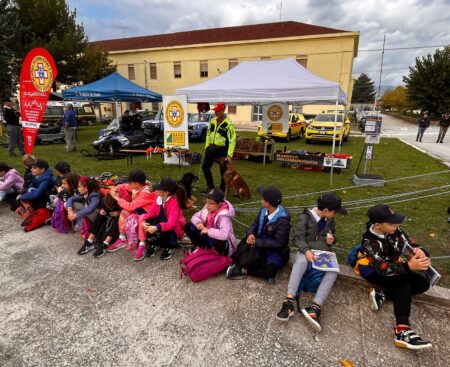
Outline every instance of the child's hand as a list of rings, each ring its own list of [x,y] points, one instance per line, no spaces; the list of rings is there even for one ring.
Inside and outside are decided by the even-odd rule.
[[[196,226],[196,228],[200,231],[202,231],[204,227],[203,223],[198,223]]]
[[[142,228],[145,230],[143,231],[147,231],[147,230],[150,225],[150,224],[144,221],[143,223],[142,221]]]
[[[148,226],[147,231],[148,233],[153,234],[158,230],[157,226]]]
[[[56,189],[59,194],[61,191],[63,191],[64,188],[62,186],[58,186]]]
[[[75,221],[77,218],[77,214],[75,212],[71,211],[69,211],[67,216],[70,221]]]
[[[201,234],[207,235],[208,231],[208,228],[204,227],[203,228],[201,231]]]
[[[334,242],[334,237],[330,230],[326,236],[326,242],[328,245],[332,245]]]
[[[256,241],[256,239],[254,235],[252,234],[250,234],[247,238],[246,242],[248,243],[246,244],[253,245],[254,245]]]
[[[314,260],[314,256],[312,252],[313,251],[308,250],[305,254],[306,259],[307,257],[308,262],[312,262]]]
[[[427,257],[424,251],[420,248],[417,247],[413,249],[415,255],[416,255],[420,258],[425,257],[425,258]]]
[[[408,262],[408,266],[410,270],[415,271],[423,271],[428,269],[428,268],[431,264],[431,260],[427,257],[425,256],[421,257],[416,253]]]
[[[105,216],[107,214],[105,210],[103,209],[101,209],[99,213],[100,215]]]

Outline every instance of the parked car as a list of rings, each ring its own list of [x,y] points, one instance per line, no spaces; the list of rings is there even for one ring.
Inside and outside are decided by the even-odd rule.
[[[304,134],[306,130],[306,126],[307,126],[305,118],[303,114],[297,113],[291,113],[289,117],[289,128],[287,132],[277,131],[273,131],[263,132],[261,123],[258,127],[258,136],[268,135],[272,137],[284,139],[288,142],[293,138],[296,137],[300,139]]]
[[[77,120],[78,127],[79,126],[84,125],[91,126],[95,123],[97,122],[97,118],[95,114],[94,108],[90,105],[85,105],[81,107],[76,107],[74,108]]]
[[[64,117],[64,107],[62,106],[50,106],[48,104],[45,110],[41,121],[41,125],[42,127],[59,125],[62,126],[62,122]]]
[[[365,127],[365,124],[368,116],[376,116],[380,114],[380,111],[374,110],[370,110],[368,111],[362,111],[361,113],[357,113],[357,120],[358,128],[362,131],[364,131]]]
[[[215,115],[211,113],[199,113],[195,114],[188,114],[188,135],[190,141],[196,141],[205,142],[206,140],[207,130],[208,126],[212,119]]]
[[[335,120],[335,113],[319,113],[314,119],[308,126],[306,130],[305,137],[306,143],[308,144],[314,141],[333,141],[333,137]],[[350,130],[350,121],[345,113],[337,113],[336,134],[335,142],[341,142],[341,139],[346,142],[349,138]]]

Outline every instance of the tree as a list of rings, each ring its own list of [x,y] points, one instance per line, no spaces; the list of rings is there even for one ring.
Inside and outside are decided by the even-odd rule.
[[[376,94],[375,90],[374,83],[368,75],[364,73],[362,73],[355,82],[353,86],[352,103],[373,103],[375,99]]]
[[[450,93],[449,89],[450,81],[450,46],[447,46],[443,49],[437,49],[433,55],[429,54],[421,58],[417,57],[415,66],[409,68],[409,75],[402,78],[406,85],[406,92],[409,100],[413,102],[419,107],[432,113],[441,113],[447,110],[450,106]]]
[[[116,68],[106,59],[103,51],[97,50],[90,46],[82,24],[76,24],[76,10],[71,11],[64,0],[16,0],[20,22],[28,25],[28,31],[22,36],[17,50],[19,57],[15,72],[20,72],[20,64],[31,48],[40,47],[47,49],[54,58],[58,71],[57,82],[70,85],[101,78],[106,72],[110,72]]]
[[[412,103],[408,99],[406,95],[406,89],[402,86],[398,86],[397,88],[385,92],[382,98],[383,103],[383,107],[387,109],[391,109],[392,108],[396,110],[408,110],[412,108]]]

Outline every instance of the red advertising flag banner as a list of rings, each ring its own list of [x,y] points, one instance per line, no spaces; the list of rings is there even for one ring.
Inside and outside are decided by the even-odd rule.
[[[20,84],[20,108],[22,123],[25,152],[30,155],[32,152],[38,129],[43,116],[52,86],[56,78],[57,74],[56,64],[48,51],[42,48],[35,48],[29,52],[24,60],[21,71]]]

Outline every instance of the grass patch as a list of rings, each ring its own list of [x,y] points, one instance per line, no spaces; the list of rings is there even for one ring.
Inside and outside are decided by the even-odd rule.
[[[383,188],[353,187],[351,180],[364,144],[363,138],[351,137],[350,141],[342,146],[342,152],[352,154],[354,159],[350,170],[344,170],[339,174],[334,175],[332,187],[327,173],[305,171],[289,168],[282,168],[280,164],[272,163],[266,165],[245,161],[236,161],[235,165],[252,189],[260,185],[277,185],[282,191],[284,196],[289,196],[335,189],[345,202],[405,193],[438,187],[449,184],[450,173],[440,174],[419,178],[389,182]],[[450,226],[446,221],[446,212],[450,202],[450,189],[445,189],[420,193],[395,199],[380,199],[372,202],[348,207],[363,206],[363,208],[351,209],[349,216],[337,218],[338,256],[342,263],[347,253],[341,249],[349,249],[360,241],[367,220],[366,211],[370,205],[419,197],[422,199],[391,204],[394,209],[407,215],[408,219],[404,226],[411,237],[431,250],[433,256],[450,255]],[[181,168],[164,165],[160,157],[156,156],[147,161],[145,156],[135,156],[133,166],[127,166],[125,159],[102,161],[83,157],[78,153],[65,153],[63,144],[35,146],[34,152],[39,158],[46,159],[53,166],[57,161],[67,160],[72,166],[73,171],[86,175],[96,175],[107,170],[119,175],[125,175],[133,168],[143,169],[152,181],[156,181],[165,176],[179,178],[186,172],[191,171],[200,176],[199,188],[204,189],[205,182],[199,165]],[[383,175],[386,180],[446,170],[446,167],[437,160],[422,153],[394,138],[382,138],[380,144],[376,146],[371,173]],[[283,149],[286,144],[289,150],[300,149],[331,152],[331,144],[306,145],[303,138],[289,143],[277,142],[276,149]],[[81,127],[78,133],[78,149],[90,149],[90,144],[96,137],[100,126],[89,127]],[[313,206],[318,194],[312,194],[285,199],[284,206]],[[434,261],[434,266],[444,275],[440,285],[450,287],[450,259]],[[238,204],[237,208],[259,208],[258,197],[253,189],[253,197],[244,204],[232,197],[231,202]],[[0,148],[0,158],[12,166],[21,168],[20,158],[8,158],[4,148]],[[254,219],[255,213],[238,212],[237,218],[240,222],[248,224]],[[204,144],[193,143],[190,150],[203,154]],[[245,233],[245,227],[235,222],[236,235],[241,236]],[[217,164],[213,169],[216,184],[220,180]],[[292,210],[293,225],[298,215],[298,210]],[[447,194],[426,198],[422,197],[438,192]],[[251,132],[238,132],[243,136],[256,136]],[[336,189],[350,186],[344,190]],[[4,135],[0,142],[5,142]]]

